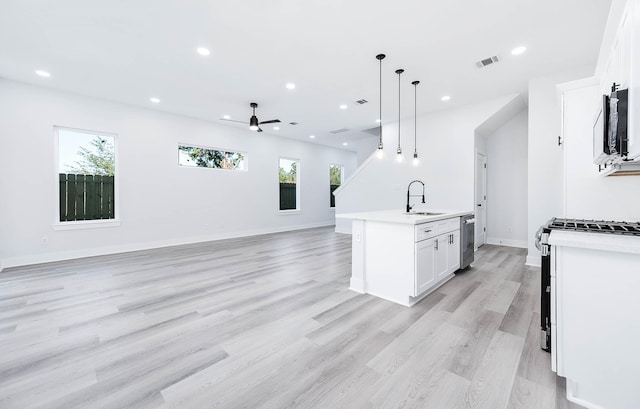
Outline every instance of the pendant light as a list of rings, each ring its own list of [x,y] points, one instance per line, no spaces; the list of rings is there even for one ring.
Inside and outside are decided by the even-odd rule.
[[[379,123],[379,142],[377,150],[377,156],[380,160],[383,156],[383,152],[382,129],[382,118],[381,114],[382,98],[382,60],[386,57],[385,54],[379,54],[375,57],[380,61],[379,68],[379,110],[379,115],[378,119]]]
[[[400,79],[401,75],[404,71],[403,69],[399,69],[394,72],[399,75],[398,76],[398,132],[398,143],[396,153],[397,153],[396,160],[399,162],[403,162],[404,157],[403,159],[402,151],[400,143],[400,119],[401,111],[400,113],[401,97],[401,92],[400,94],[401,87],[401,83]]]
[[[419,162],[417,150],[417,85],[421,82],[419,81],[414,81],[413,80],[412,85],[414,85],[414,146],[413,161],[413,165],[415,166],[419,165]]]

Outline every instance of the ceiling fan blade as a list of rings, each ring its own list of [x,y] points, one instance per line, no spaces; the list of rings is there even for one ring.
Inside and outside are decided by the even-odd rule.
[[[230,119],[220,118],[220,120],[231,122],[241,123],[244,124],[248,124],[248,122],[235,120]]]
[[[278,119],[275,119],[271,120],[263,121],[259,122],[260,125],[267,124],[275,123],[279,123],[282,122]]]

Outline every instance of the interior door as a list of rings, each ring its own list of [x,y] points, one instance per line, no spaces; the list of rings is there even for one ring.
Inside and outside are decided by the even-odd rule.
[[[486,156],[480,153],[477,153],[476,166],[476,183],[475,196],[476,203],[475,216],[476,220],[475,229],[475,245],[476,249],[486,242],[486,183],[487,161]]]

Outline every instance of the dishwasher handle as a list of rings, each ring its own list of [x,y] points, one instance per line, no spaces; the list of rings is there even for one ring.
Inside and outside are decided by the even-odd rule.
[[[471,219],[464,220],[464,224],[474,224],[475,222],[475,218],[471,218]]]

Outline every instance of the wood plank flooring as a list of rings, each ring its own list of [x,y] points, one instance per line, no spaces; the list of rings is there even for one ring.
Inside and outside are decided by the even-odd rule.
[[[227,240],[9,269],[0,273],[0,408],[29,408],[351,408],[577,408],[564,399],[564,381],[550,371],[550,355],[539,349],[539,269],[524,266],[525,250],[486,245],[476,253],[476,263],[410,309],[377,298],[348,291],[351,263],[351,236],[334,233],[331,227],[284,233]]]

